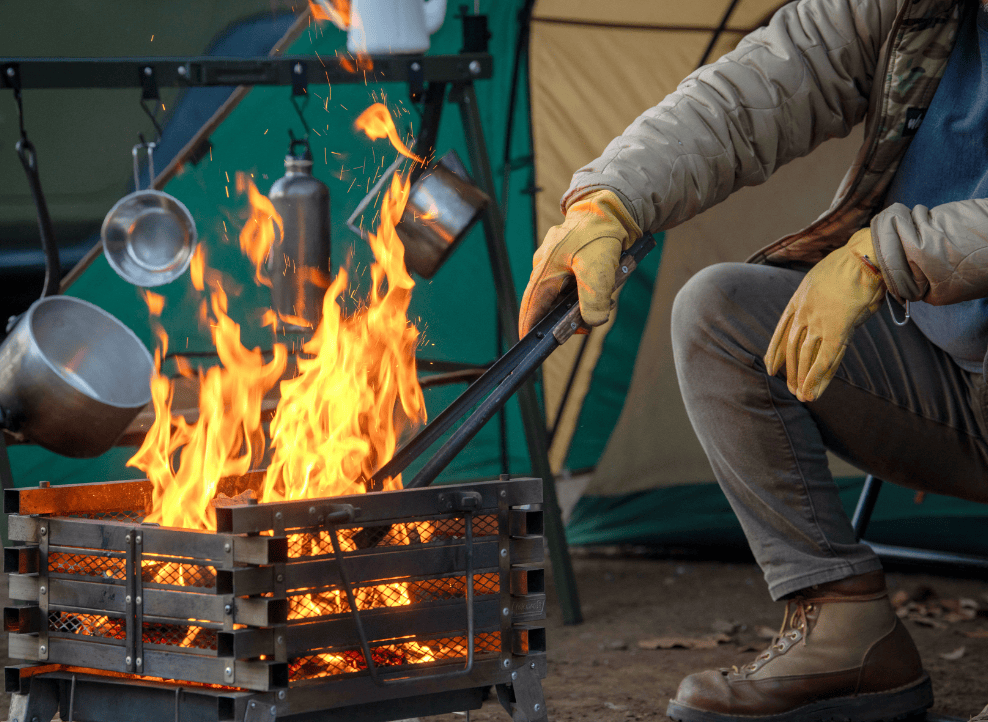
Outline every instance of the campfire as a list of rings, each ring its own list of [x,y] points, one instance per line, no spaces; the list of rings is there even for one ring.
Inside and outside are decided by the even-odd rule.
[[[403,490],[400,474],[383,480],[383,491],[365,492],[370,479],[394,455],[400,436],[426,420],[425,405],[414,362],[420,333],[406,316],[414,282],[405,268],[402,245],[395,231],[409,193],[409,179],[396,172],[381,203],[379,228],[368,237],[374,255],[368,295],[354,313],[344,313],[343,299],[353,293],[346,268],[327,282],[321,321],[293,357],[282,342],[269,355],[243,346],[222,273],[210,267],[201,245],[190,266],[193,286],[204,295],[198,315],[209,328],[220,364],[201,370],[179,361],[179,371],[199,383],[198,415],[192,420],[173,412],[174,384],[161,370],[170,339],[160,320],[154,322],[156,372],[151,382],[155,422],[128,464],[144,471],[148,480],[8,491],[9,535],[21,544],[4,550],[11,596],[29,604],[4,609],[11,656],[41,664],[8,674],[8,690],[18,692],[37,669],[75,684],[81,674],[93,685],[112,685],[111,694],[143,699],[153,693],[132,683],[145,681],[216,707],[218,720],[247,718],[259,703],[270,716],[357,709],[398,699],[427,715],[479,706],[480,691],[501,684],[505,707],[528,705],[527,719],[545,716],[539,680],[545,673],[544,600],[541,480],[508,478],[468,485]],[[236,180],[251,209],[239,241],[263,284],[265,260],[283,224],[270,202],[243,173]],[[421,162],[403,143],[385,106],[375,103],[356,122],[372,138],[388,138],[399,153]],[[281,396],[273,416],[262,416],[262,402],[277,386]],[[153,319],[161,318],[164,300],[151,292],[144,294]],[[268,313],[266,324],[299,321]]]

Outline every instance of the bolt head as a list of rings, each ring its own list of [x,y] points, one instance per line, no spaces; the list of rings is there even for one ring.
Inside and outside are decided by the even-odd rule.
[[[508,553],[507,549],[502,548],[500,552],[500,556],[502,557],[506,557],[508,554]]]
[[[46,654],[47,652],[47,648],[45,645],[41,645],[39,649],[40,653],[42,654]]]
[[[252,701],[251,700],[250,707],[252,708],[256,708],[256,702]]]
[[[284,581],[284,575],[280,574],[279,573],[276,577],[276,581],[280,583]]]
[[[275,515],[275,519],[277,520],[281,520],[283,515],[282,516],[282,512],[276,512]]]
[[[279,636],[277,639],[277,642],[280,646],[280,644],[284,644],[284,638],[283,636]]]
[[[508,668],[510,665],[510,660],[506,659],[504,661],[503,659],[502,665],[504,668]]]
[[[278,698],[282,700],[284,700],[286,696],[286,694],[284,690],[282,690],[278,692]]]
[[[232,605],[228,604],[224,606],[224,613],[228,615],[232,613]]]
[[[232,546],[228,541],[224,546],[224,551],[226,552],[230,552],[232,548]]]
[[[478,75],[481,71],[481,65],[479,61],[474,60],[469,63],[469,68],[470,72],[474,75]]]
[[[187,72],[187,70],[185,66],[179,66],[177,70],[179,76],[185,76]]]
[[[629,271],[629,270],[628,266],[625,265],[621,267],[621,271],[624,273],[628,273]]]
[[[509,616],[510,614],[510,610],[508,607],[504,607],[502,611],[503,616]]]
[[[150,76],[154,73],[153,72],[152,68],[148,66],[144,68],[144,72],[145,76]]]
[[[127,595],[125,598],[125,603],[129,604],[130,602],[131,604],[132,599],[131,595]]]
[[[410,66],[412,70],[417,72],[417,71],[421,70],[421,64],[417,62],[413,62]]]
[[[513,671],[511,674],[511,676],[512,680],[516,680],[518,676],[517,672]]]
[[[269,710],[270,713],[272,717],[276,715],[276,706],[272,705]]]
[[[232,676],[233,672],[232,668],[231,667],[227,667],[226,669],[225,667],[224,674],[227,676]],[[254,704],[252,701],[252,706],[254,706]]]
[[[137,596],[135,601],[137,605],[141,605],[142,603],[142,598],[141,596]]]
[[[6,75],[11,78],[15,76],[15,71],[12,67],[8,67],[6,71]]]
[[[530,668],[534,670],[536,667],[535,661],[530,663]]]
[[[141,544],[142,542],[142,536],[139,534],[138,533],[135,540],[137,544]]]
[[[125,658],[125,662],[128,666],[129,665],[132,663],[132,657],[128,656],[126,656]]]
[[[302,72],[302,67],[300,63],[296,63],[296,64],[293,69],[295,74],[301,74]]]
[[[313,506],[309,508],[308,513],[313,515],[316,514],[316,507]]]
[[[47,591],[46,586],[42,586],[39,588],[39,592],[42,594],[46,594]]]
[[[141,667],[142,665],[142,658],[138,657],[135,661],[135,663],[137,667]]]
[[[578,324],[575,322],[571,322],[571,329],[575,330],[576,329],[578,328]]]
[[[533,710],[536,712],[540,711],[541,707],[542,706],[538,703],[536,703],[535,705],[534,703]]]
[[[47,534],[47,529],[45,526],[41,526],[43,527],[40,527],[40,534],[43,536]]]
[[[129,534],[128,533],[125,537],[125,541],[126,543],[130,543],[131,541],[131,535]]]

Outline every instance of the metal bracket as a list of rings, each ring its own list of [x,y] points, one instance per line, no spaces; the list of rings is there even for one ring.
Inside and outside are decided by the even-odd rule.
[[[38,661],[44,661],[48,660],[50,650],[49,633],[49,616],[50,582],[48,575],[49,538],[49,527],[50,519],[41,517],[38,527],[39,552],[38,603],[40,609],[41,621],[39,632]]]
[[[137,528],[131,528],[125,536],[126,566],[126,575],[125,618],[126,633],[124,667],[126,672],[133,673],[137,670],[134,659],[137,655],[135,639],[142,637],[142,627],[136,628],[137,620],[136,604],[137,590],[136,576],[139,576],[141,567],[138,549],[135,539],[138,535]]]
[[[292,79],[292,96],[302,96],[306,94],[307,80],[307,64],[303,62],[299,61],[293,67],[291,79]]]
[[[59,705],[59,691],[55,680],[40,679],[36,678],[32,679],[26,694],[11,694],[11,702],[7,719],[11,722],[50,722],[54,717]]]
[[[452,511],[467,512],[474,512],[479,510],[483,503],[482,497],[480,493],[476,491],[457,491],[450,493],[443,493],[439,494],[438,499],[439,512],[444,513]]]
[[[145,101],[150,100],[155,100],[159,99],[159,92],[154,67],[151,65],[147,65],[139,70],[140,83],[142,91],[141,99]]]
[[[544,695],[540,680],[532,666],[523,666],[511,672],[511,684],[499,684],[495,686],[498,699],[504,709],[511,715],[514,722],[542,722],[548,719],[547,715]]]
[[[410,62],[408,74],[409,93],[411,101],[416,103],[420,101],[424,95],[425,83],[425,74],[421,63],[418,59]]]
[[[244,722],[273,722],[277,716],[277,708],[274,704],[269,704],[263,701],[252,700],[248,703],[244,718]]]

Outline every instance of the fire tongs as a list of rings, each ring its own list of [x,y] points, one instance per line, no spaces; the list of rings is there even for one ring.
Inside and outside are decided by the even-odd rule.
[[[584,325],[579,308],[577,291],[574,287],[562,296],[562,300],[523,338],[501,357],[440,414],[424,427],[369,479],[367,486],[368,491],[382,490],[385,479],[398,475],[431,446],[480,400],[485,399],[404,487],[413,488],[430,485],[450,462],[503,406],[511,396],[552,353]],[[616,276],[616,286],[621,287],[643,258],[657,245],[651,234],[646,233],[621,257]]]

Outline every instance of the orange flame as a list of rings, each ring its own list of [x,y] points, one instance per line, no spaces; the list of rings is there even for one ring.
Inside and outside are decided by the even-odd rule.
[[[425,160],[413,154],[398,136],[397,130],[390,113],[384,103],[375,103],[362,112],[355,122],[355,127],[365,132],[370,139],[374,140],[387,137],[398,152],[424,165]]]
[[[314,0],[309,0],[309,8],[313,18],[319,21],[330,21],[342,29],[346,29],[350,24],[351,12],[349,0],[323,0],[319,3]]]
[[[259,284],[270,286],[270,281],[262,275],[261,270],[267,260],[269,252],[275,240],[276,228],[279,235],[284,233],[283,222],[270,200],[259,192],[251,179],[245,173],[240,172],[236,173],[236,185],[238,193],[247,192],[252,211],[239,236],[241,249],[255,265],[256,273],[255,278]]]
[[[372,57],[365,53],[358,52],[355,56],[351,54],[352,60],[340,55],[338,57],[341,67],[346,71],[353,74],[362,71],[373,70],[374,66]]]
[[[151,382],[155,421],[142,446],[127,464],[144,470],[154,485],[153,508],[146,521],[177,527],[215,529],[215,512],[211,504],[221,478],[243,476],[269,452],[271,458],[259,493],[263,501],[332,496],[363,491],[363,482],[394,453],[402,427],[424,422],[426,413],[415,365],[418,331],[406,317],[414,282],[404,267],[404,248],[395,230],[409,195],[409,182],[396,174],[383,198],[379,231],[368,238],[376,260],[371,269],[372,286],[363,308],[346,317],[342,309],[344,297],[350,294],[348,273],[341,270],[329,287],[323,301],[323,319],[297,357],[298,375],[282,380],[289,362],[286,346],[275,343],[271,360],[266,363],[259,349],[247,350],[240,341],[240,326],[230,318],[223,274],[207,267],[201,249],[191,261],[193,286],[210,294],[199,310],[208,321],[221,365],[195,373],[200,389],[197,420],[189,420],[172,411],[175,394],[173,383],[159,372],[168,339],[163,329],[158,329],[157,372]],[[259,268],[282,221],[271,204],[244,175],[238,174],[238,184],[246,188],[252,212],[240,239],[244,251]],[[281,396],[266,438],[262,424],[262,401],[280,380]],[[386,481],[387,488],[400,489],[400,477]],[[274,313],[265,313],[264,324],[274,324]],[[180,374],[191,374],[188,364],[178,366]]]

